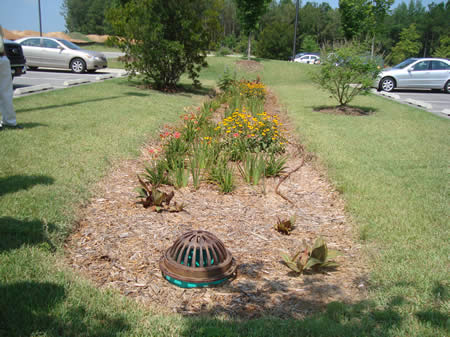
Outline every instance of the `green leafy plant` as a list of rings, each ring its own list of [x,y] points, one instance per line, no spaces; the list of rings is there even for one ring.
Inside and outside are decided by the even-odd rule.
[[[184,159],[177,161],[177,164],[173,164],[173,168],[171,170],[172,175],[172,179],[176,188],[186,187],[188,185],[189,175],[189,170],[187,170],[184,161]]]
[[[217,84],[218,84],[219,89],[224,92],[225,92],[229,91],[231,87],[235,85],[236,81],[236,74],[234,71],[233,75],[228,67],[226,67],[223,74],[219,79]]]
[[[239,170],[241,174],[245,181],[249,184],[258,185],[261,177],[264,177],[265,167],[265,160],[263,155],[261,154],[246,153],[242,161],[242,165],[238,165]]]
[[[285,172],[286,166],[287,157],[285,156],[281,156],[277,157],[275,153],[270,153],[270,155],[266,156],[265,169],[265,176],[268,177],[276,177],[280,175]]]
[[[318,237],[312,247],[306,245],[306,247],[299,250],[291,257],[286,254],[281,254],[282,257],[286,265],[292,270],[300,274],[304,271],[313,268],[311,269],[317,270],[321,268],[337,267],[339,265],[333,261],[337,256],[341,254],[339,251],[328,249],[327,245],[325,241],[322,237]]]
[[[221,193],[229,193],[233,191],[234,187],[234,180],[233,169],[229,165],[227,156],[222,154],[218,158],[216,164],[211,166],[210,171],[210,179],[219,186]]]
[[[296,219],[295,215],[293,215],[287,220],[282,220],[278,219],[278,220],[274,227],[277,231],[283,234],[289,235],[290,233],[294,228],[295,223]]]
[[[199,156],[197,151],[197,155],[194,154],[189,157],[189,169],[192,177],[193,185],[195,189],[199,189],[198,188],[200,184],[202,167],[206,161],[202,160],[202,156]]]
[[[153,161],[150,167],[146,167],[145,169],[146,173],[145,172],[144,176],[148,182],[152,185],[157,187],[158,186],[165,184],[170,184],[170,180],[169,180],[167,163],[166,162],[161,160],[156,160],[158,161]]]
[[[181,132],[176,132],[172,135],[169,135],[166,143],[163,148],[166,161],[169,169],[172,170],[179,166],[183,166],[185,157],[189,149],[189,145],[181,136]]]

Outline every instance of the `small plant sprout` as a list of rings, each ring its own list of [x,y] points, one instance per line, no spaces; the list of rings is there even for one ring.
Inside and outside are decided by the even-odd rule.
[[[294,228],[296,217],[297,216],[293,215],[287,220],[282,220],[278,218],[278,220],[276,224],[274,226],[275,229],[279,232],[286,235],[290,235],[290,233]]]
[[[341,254],[339,251],[328,249],[325,241],[322,237],[318,237],[312,247],[305,245],[305,248],[301,248],[291,257],[286,254],[281,254],[282,257],[286,265],[292,270],[296,272],[300,275],[306,270],[311,269],[317,270],[321,268],[329,268],[336,267],[339,265],[333,261],[337,256]]]

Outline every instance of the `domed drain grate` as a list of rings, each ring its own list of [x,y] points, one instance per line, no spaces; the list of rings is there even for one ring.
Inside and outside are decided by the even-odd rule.
[[[177,239],[161,258],[159,263],[163,276],[170,282],[178,286],[187,288],[200,287],[204,287],[219,284],[231,277],[236,269],[236,264],[230,252],[226,249],[224,245],[216,236],[209,232],[201,230],[193,230],[185,233]]]

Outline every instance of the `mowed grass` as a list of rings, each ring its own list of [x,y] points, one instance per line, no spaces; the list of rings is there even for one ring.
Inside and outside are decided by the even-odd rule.
[[[164,316],[123,297],[111,290],[100,290],[64,265],[62,241],[75,225],[78,207],[95,193],[95,183],[115,164],[123,159],[137,156],[144,141],[157,133],[159,125],[176,121],[184,106],[199,104],[207,91],[188,92],[172,95],[137,88],[123,79],[20,98],[14,101],[19,121],[26,130],[5,130],[0,133],[0,232],[0,336],[445,336],[448,332],[448,144],[448,122],[421,110],[411,108],[374,96],[360,97],[351,104],[375,109],[374,115],[359,117],[329,115],[313,111],[315,107],[335,104],[327,95],[311,85],[308,74],[312,66],[264,60],[263,79],[279,96],[296,126],[301,140],[317,155],[319,163],[327,168],[330,178],[342,193],[355,224],[355,240],[363,244],[370,269],[370,300],[352,305],[333,303],[322,313],[301,321],[266,318],[247,321],[231,320],[220,317],[189,318],[178,315]],[[201,81],[210,89],[227,66],[233,67],[235,58],[210,57],[210,67],[202,72]]]
[[[374,95],[357,97],[351,105],[374,110],[372,115],[359,117],[324,114],[313,109],[323,106],[331,106],[337,104],[327,94],[312,86],[306,74],[318,69],[302,65],[270,62],[265,66],[264,79],[278,94],[282,103],[286,105],[303,142],[318,155],[320,161],[326,168],[337,189],[342,193],[347,202],[347,210],[353,216],[358,232],[359,239],[365,244],[367,257],[371,268],[370,289],[372,298],[380,308],[388,308],[395,303],[394,310],[399,316],[399,324],[391,335],[418,336],[443,336],[449,327],[448,279],[449,231],[448,165],[449,155],[449,121],[422,110],[409,107]]]

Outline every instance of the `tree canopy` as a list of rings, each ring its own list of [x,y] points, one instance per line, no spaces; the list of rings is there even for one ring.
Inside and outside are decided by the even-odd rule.
[[[340,8],[332,8],[327,2],[300,1],[297,36],[295,43],[298,47],[296,51],[309,51],[316,43],[321,47],[357,37],[360,41],[371,40],[372,50],[377,49],[387,58],[393,58],[393,48],[400,42],[401,32],[412,24],[416,24],[416,31],[419,35],[420,48],[415,56],[428,56],[435,55],[439,49],[439,55],[443,54],[450,29],[450,1],[436,0],[427,6],[423,5],[421,0],[405,0],[392,9],[392,0],[339,0]],[[209,49],[217,50],[224,45],[236,52],[247,52],[247,57],[254,44],[253,52],[256,56],[287,60],[291,54],[295,15],[295,0],[200,0],[202,8],[200,19],[208,35]],[[105,13],[111,8],[115,8],[136,0],[63,0],[62,11],[66,19],[66,27],[69,32],[77,31],[86,34],[112,34],[111,26],[105,18]]]
[[[131,0],[127,4],[110,9],[107,16],[116,36],[111,38],[112,42],[127,54],[126,67],[132,74],[141,73],[145,81],[152,84],[156,89],[171,90],[175,89],[181,75],[186,72],[196,85],[200,83],[197,79],[200,68],[206,66],[205,58],[209,42],[208,34],[202,19],[204,11],[208,8],[206,0],[185,0],[181,1],[175,0]]]

